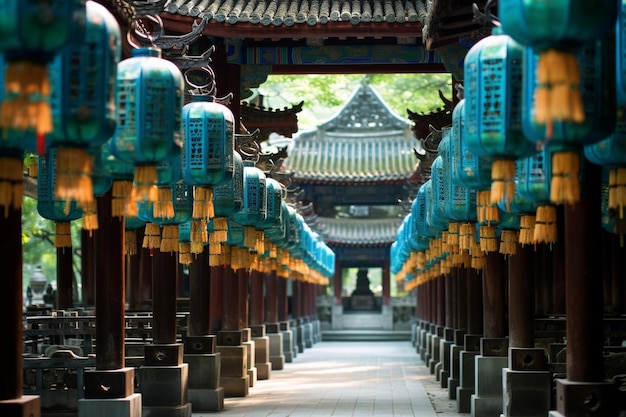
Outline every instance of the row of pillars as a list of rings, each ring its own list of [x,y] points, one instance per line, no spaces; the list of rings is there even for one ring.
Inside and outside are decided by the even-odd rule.
[[[315,328],[317,284],[279,277],[275,271],[265,272],[243,268],[233,270],[229,265],[209,266],[208,247],[194,259],[189,268],[189,315],[187,329],[181,344],[177,316],[180,270],[177,254],[144,249],[136,256],[124,256],[124,221],[111,215],[111,192],[97,199],[99,227],[90,239],[83,238],[83,267],[84,300],[95,306],[95,370],[85,372],[85,398],[78,403],[79,416],[141,416],[142,411],[174,416],[191,416],[192,403],[195,411],[218,411],[222,409],[224,396],[245,396],[256,379],[254,338],[265,339],[267,335],[280,335],[272,347],[267,341],[262,351],[269,358],[274,347],[280,358],[273,362],[276,370],[319,339],[319,322]],[[40,416],[40,397],[23,395],[23,326],[21,209],[12,207],[0,219],[3,238],[0,242],[0,260],[5,270],[0,300],[0,324],[7,342],[0,363],[4,375],[0,380],[0,416]],[[136,369],[125,365],[125,325],[126,303],[132,308],[144,306],[149,299],[152,312],[152,342],[145,347],[144,364],[136,377]],[[58,253],[57,307],[64,310],[72,307],[72,272],[67,270],[67,250]],[[136,378],[139,382],[140,394],[136,392]],[[269,378],[270,363],[264,376]],[[287,336],[294,338],[286,346]]]
[[[600,226],[600,169],[586,164],[582,199],[578,203],[559,208],[559,235],[557,244],[518,247],[516,254],[506,257],[496,252],[488,252],[486,267],[481,270],[458,267],[416,288],[417,320],[413,330],[413,341],[420,356],[443,387],[448,389],[450,399],[457,401],[457,411],[479,417],[504,416],[617,416],[622,408],[619,380],[606,378],[604,368],[605,343],[611,336],[604,333],[606,317],[618,317],[624,314],[624,280],[626,269],[625,249],[619,236],[605,232]],[[563,374],[558,374],[549,362],[547,349],[535,336],[536,318],[565,316],[566,365]]]

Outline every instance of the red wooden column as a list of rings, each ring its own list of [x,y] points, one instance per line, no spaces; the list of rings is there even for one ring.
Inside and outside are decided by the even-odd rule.
[[[209,258],[208,247],[205,247],[203,251],[196,256],[189,266],[190,290],[190,303],[189,336],[204,336],[210,334],[210,290],[209,267]]]
[[[0,357],[0,366],[3,376],[0,380],[0,415],[31,415],[35,417],[40,416],[40,396],[23,396],[23,361],[22,357],[23,349],[22,313],[23,303],[22,274],[22,247],[21,210],[10,206],[0,217],[0,229],[2,233],[2,239],[0,239],[0,260],[3,270],[3,289],[0,293],[0,327],[6,342],[3,347],[3,353]]]
[[[249,323],[251,326],[264,325],[264,320],[265,303],[264,296],[264,273],[253,268],[250,273],[250,288],[249,311]]]
[[[134,255],[126,256],[126,282],[127,302],[131,311],[137,311],[142,309],[145,301],[142,296],[140,277],[141,261],[140,250],[144,235],[144,228],[140,227],[135,230],[135,234],[137,243],[137,253]]]
[[[508,262],[509,290],[509,347],[524,348],[534,348],[534,330],[533,326],[534,318],[534,287],[533,282],[529,277],[533,269],[533,258],[534,248],[530,245],[518,246],[516,254],[509,257]]]
[[[278,315],[278,308],[279,304],[278,293],[278,278],[275,270],[270,270],[272,271],[268,272],[265,278],[265,291],[266,291],[264,307],[265,307],[264,318],[265,323],[278,323],[279,320]]]
[[[231,331],[239,330],[243,328],[243,324],[240,318],[240,301],[239,290],[240,282],[235,271],[228,265],[223,266],[222,295],[222,330]]]
[[[97,370],[110,370],[123,368],[125,364],[124,358],[125,324],[125,274],[123,249],[124,235],[124,219],[113,217],[111,213],[111,195],[109,191],[104,196],[96,198],[99,228],[94,233],[96,241],[96,273],[95,277],[96,289],[96,340],[107,340],[107,343],[96,343],[95,349]]]
[[[209,278],[210,292],[211,296],[209,306],[209,334],[217,334],[217,332],[223,328],[223,290],[224,292],[223,286],[224,272],[226,267],[222,266],[210,266],[209,271]]]
[[[73,302],[74,273],[73,272],[73,247],[67,247],[63,248],[57,248],[57,253],[56,258],[57,262],[56,266],[57,280],[57,291],[56,308],[60,310],[70,309],[74,307]]]
[[[95,302],[95,240],[92,234],[85,230],[81,230],[81,284],[81,301],[84,306],[93,306]]]
[[[504,289],[504,283],[502,255],[497,252],[490,252],[486,254],[487,260],[486,266],[483,272],[483,327],[484,331],[483,336],[486,338],[504,338],[506,334],[505,312],[504,303],[505,294]]]
[[[176,279],[178,264],[177,257],[175,253],[162,252],[155,248],[153,255],[153,283],[152,287],[153,299],[153,344],[172,344],[176,343],[176,332],[177,322],[176,318],[177,306],[177,283]]]
[[[615,395],[610,385],[604,382],[603,337],[603,294],[601,281],[597,279],[598,263],[603,259],[601,237],[598,221],[601,217],[600,202],[601,167],[587,162],[581,157],[581,171],[585,173],[580,187],[581,197],[577,203],[565,206],[565,273],[567,277],[565,291],[566,310],[567,362],[567,380],[557,380],[557,410],[564,415],[579,415],[590,414],[589,408],[593,407],[593,413],[597,415],[614,415],[618,410]]]
[[[247,268],[240,268],[236,271],[236,275],[239,282],[238,294],[239,298],[239,309],[240,321],[241,329],[249,328],[249,305],[248,301],[249,297],[249,274]]]
[[[287,285],[287,278],[282,277],[278,277],[277,283],[278,307],[278,320],[281,322],[289,322],[289,307]]]
[[[477,335],[481,335],[483,332],[483,306],[482,283],[482,278],[479,272],[471,268],[466,268],[467,276],[467,326],[468,334]]]

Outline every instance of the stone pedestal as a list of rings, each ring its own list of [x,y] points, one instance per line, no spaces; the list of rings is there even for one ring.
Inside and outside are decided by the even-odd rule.
[[[41,404],[39,396],[27,395],[16,399],[6,400],[0,400],[0,415],[8,417],[41,417]],[[136,417],[140,417],[141,410],[139,407],[139,414],[127,415],[119,414],[123,417],[129,416]],[[106,414],[94,414],[94,416],[103,416]],[[79,416],[81,411],[79,407]]]
[[[280,330],[280,323],[273,323],[271,324],[266,324],[266,328],[269,346],[269,360],[272,366],[272,370],[280,370],[284,369],[285,360],[283,334]]]
[[[297,352],[294,341],[294,332],[291,327],[291,323],[287,321],[283,322],[280,322],[280,330],[283,337],[283,351],[285,358],[285,362],[291,363],[296,356]]]
[[[427,356],[428,344],[428,338],[429,332],[424,322],[417,330],[417,343],[416,350],[419,355],[421,360],[426,364],[428,364],[426,354]]]
[[[215,412],[222,411],[224,407],[224,390],[220,383],[221,371],[221,353],[215,353],[216,337],[211,335],[206,336],[194,336],[185,338],[185,350],[183,358],[184,362],[189,365],[188,398],[194,412]]]
[[[455,330],[454,335],[454,343],[450,347],[450,376],[448,379],[448,391],[449,399],[456,400],[456,394],[460,381],[460,352],[464,350],[464,340],[465,332],[462,330]]]
[[[434,333],[431,337],[431,355],[429,361],[429,367],[430,373],[436,376],[436,380],[439,376],[435,370],[436,366],[441,362],[440,347],[440,343],[442,339],[443,333],[443,327],[437,326]]]
[[[299,353],[303,353],[306,347],[305,340],[305,330],[302,318],[296,319],[296,324],[294,328],[294,334],[297,351]]]
[[[188,364],[182,362],[182,364],[170,366],[144,366],[139,369],[139,388],[142,395],[142,415],[170,417],[191,417],[191,404],[188,400],[187,390],[188,374]]]
[[[472,397],[471,412],[473,417],[490,417],[499,415],[502,411],[503,398],[502,375],[502,370],[508,366],[508,356],[506,356],[508,349],[508,339],[499,339],[483,338],[481,341],[481,354],[475,357],[475,393]]]
[[[258,374],[256,366],[256,359],[255,355],[256,351],[255,347],[255,343],[251,336],[251,328],[242,329],[243,335],[243,340],[242,344],[246,349],[246,354],[250,388],[251,387],[254,387],[256,382],[258,378]]]
[[[475,359],[480,353],[480,335],[465,335],[464,340],[465,350],[460,351],[460,367],[459,384],[456,395],[457,405],[457,411],[460,413],[469,413],[471,410],[471,398],[475,391]]]
[[[244,333],[240,330],[232,331],[219,331],[217,337],[218,337],[216,351],[221,354],[221,371],[220,382],[224,390],[225,397],[243,397],[248,395],[250,384],[250,376],[248,372],[248,351],[250,351],[250,345],[244,346]]]
[[[254,365],[256,369],[258,380],[266,380],[270,378],[272,369],[272,365],[270,359],[269,339],[266,335],[265,330],[266,330],[265,325],[253,325],[251,328],[251,333],[255,351],[254,356],[255,360]]]
[[[343,330],[343,306],[341,305],[333,305],[332,308],[331,329],[334,330]]]
[[[438,369],[437,380],[440,381],[440,387],[445,389],[448,388],[448,381],[450,374],[450,353],[451,347],[454,342],[454,329],[450,328],[444,328],[444,336],[440,343],[440,361],[441,367]]]
[[[314,341],[314,327],[312,322],[309,318],[305,318],[302,325],[304,329],[304,343],[306,348],[308,349],[313,347]]]
[[[128,367],[114,370],[92,370],[84,372],[85,398],[78,400],[78,415],[82,417],[107,417],[113,415],[140,417],[142,413],[142,395],[135,394],[135,368]],[[175,363],[178,359],[173,351],[174,355],[164,355],[170,363]]]
[[[615,416],[619,414],[620,408],[618,402],[618,388],[611,382],[582,382],[570,381],[566,379],[558,379],[556,382],[556,402],[557,410],[548,412],[549,417],[587,416],[594,417]]]
[[[552,387],[552,374],[547,369],[547,359],[543,349],[519,348],[509,348],[508,368],[503,369],[502,373],[503,395],[503,412],[502,417],[543,417],[547,415],[551,407]]]
[[[321,341],[322,340],[321,325],[319,319],[315,318],[314,317],[311,321],[313,327],[312,332],[313,339],[312,337],[313,344],[315,344]]]
[[[78,400],[78,416],[81,417],[142,417],[142,395],[136,393],[124,398],[106,399],[88,399],[84,398]],[[15,416],[31,416],[36,417],[41,415],[40,414],[15,414]],[[12,417],[12,414],[4,414],[4,410],[0,407],[3,416]]]

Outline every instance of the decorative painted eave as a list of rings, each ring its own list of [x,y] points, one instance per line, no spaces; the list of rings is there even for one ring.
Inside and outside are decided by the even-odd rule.
[[[376,219],[366,218],[362,219],[342,218],[317,217],[316,222],[316,230],[328,245],[334,246],[367,247],[378,246],[389,246],[397,239],[397,231],[402,222],[403,218],[394,218]]]
[[[223,23],[231,25],[247,24],[258,25],[262,27],[291,27],[299,25],[317,26],[331,25],[336,22],[347,22],[354,26],[364,23],[417,24],[421,25],[426,17],[426,6],[421,0],[357,0],[353,1],[333,0],[171,0],[166,4],[165,12],[175,15],[195,17],[207,16],[210,23]]]
[[[304,101],[290,107],[286,107],[282,109],[276,109],[261,107],[243,101],[240,107],[241,117],[243,124],[248,128],[252,130],[259,129],[259,140],[266,140],[272,132],[291,138],[298,130],[298,114],[302,109]]]
[[[316,129],[298,134],[293,141],[293,146],[284,162],[285,170],[294,173],[294,181],[302,183],[335,184],[373,184],[406,182],[411,176],[415,167],[415,158],[413,152],[413,140],[409,123],[392,112],[371,86],[365,81],[336,116]]]

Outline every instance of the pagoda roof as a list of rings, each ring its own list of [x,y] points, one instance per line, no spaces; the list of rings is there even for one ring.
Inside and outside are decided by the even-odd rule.
[[[315,229],[328,244],[333,246],[356,247],[389,246],[397,239],[397,231],[401,224],[403,219],[398,217],[377,219],[365,218],[339,218],[317,217],[315,223]]]
[[[366,77],[351,98],[335,117],[312,130],[303,132],[294,137],[293,146],[284,162],[285,170],[294,173],[294,181],[304,183],[335,184],[345,184],[360,183],[364,184],[404,182],[410,178],[415,169],[416,161],[413,151],[414,140],[410,123],[395,114],[369,84]]]
[[[208,24],[216,23],[246,27],[252,30],[265,27],[270,28],[323,28],[327,30],[334,28],[340,29],[343,23],[352,26],[363,24],[367,27],[371,24],[386,24],[392,29],[407,24],[413,25],[412,32],[416,31],[415,24],[420,26],[426,17],[426,6],[422,0],[359,0],[347,2],[342,0],[169,0],[164,11],[173,15],[209,18]],[[414,33],[413,36],[421,36],[421,33]],[[330,33],[326,36],[337,36]]]

